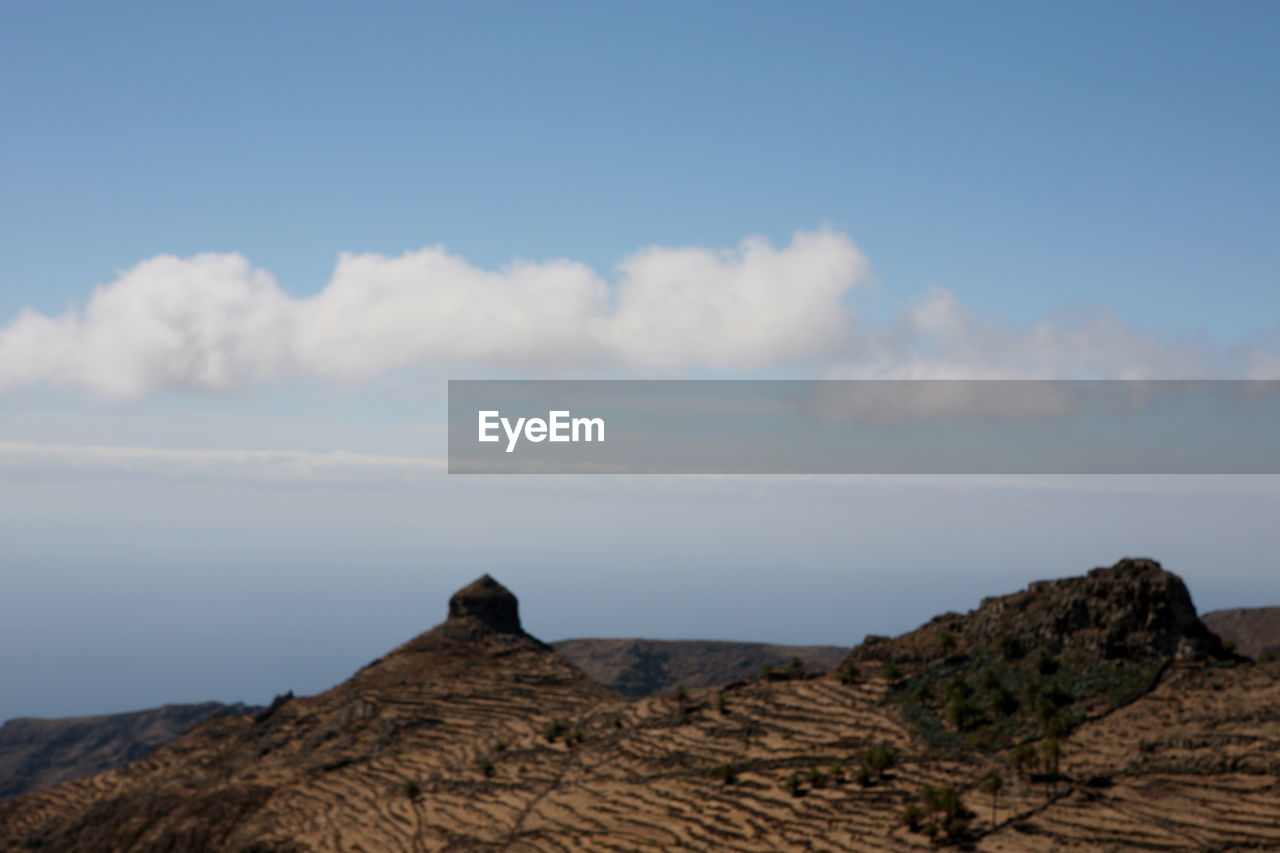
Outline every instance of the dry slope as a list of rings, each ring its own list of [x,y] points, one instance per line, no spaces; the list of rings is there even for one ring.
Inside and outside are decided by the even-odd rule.
[[[0,850],[228,851],[609,850],[904,850],[951,842],[983,850],[1226,850],[1280,848],[1280,670],[1235,660],[1203,630],[1179,581],[1149,561],[1128,561],[1085,578],[1050,583],[945,620],[947,641],[936,626],[859,648],[839,674],[813,678],[779,671],[771,678],[633,702],[609,692],[519,628],[515,598],[487,577],[453,597],[449,619],[323,695],[285,700],[255,720],[221,716],[126,768],[0,803]],[[1043,680],[1003,716],[987,701],[1009,682],[1034,665],[1036,679],[1069,678],[1077,693],[1065,697]],[[963,682],[979,717],[952,719],[911,688]],[[1105,698],[1110,666],[1125,660],[1150,678],[1130,695]],[[1083,655],[1091,648],[1109,666],[1089,682]],[[1055,711],[1042,717],[1037,699],[1051,695]],[[1003,780],[998,792],[983,784],[994,770]]]

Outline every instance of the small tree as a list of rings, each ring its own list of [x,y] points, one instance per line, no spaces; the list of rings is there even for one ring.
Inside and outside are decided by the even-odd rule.
[[[807,782],[815,789],[824,788],[826,781],[826,776],[818,769],[815,767],[809,770],[805,777]]]
[[[996,824],[998,796],[1002,789],[1004,784],[1002,775],[997,771],[993,770],[982,779],[982,791],[992,797],[992,817],[991,821],[993,828]]]
[[[883,778],[884,774],[896,764],[896,754],[892,747],[884,744],[867,750],[864,754],[862,762],[871,775],[878,779]]]
[[[1059,773],[1060,761],[1062,752],[1061,741],[1053,736],[1042,743],[1041,750],[1042,767],[1045,773],[1050,775],[1056,779]]]
[[[1028,744],[1021,744],[1013,749],[1010,756],[1010,760],[1015,770],[1021,775],[1025,776],[1035,763],[1036,757],[1034,748]]]
[[[421,794],[421,789],[420,785],[415,779],[409,778],[405,778],[401,785],[401,793],[410,800],[416,800]]]
[[[945,839],[954,840],[966,833],[972,813],[965,808],[959,794],[953,786],[928,786],[922,790],[919,797],[923,814],[930,818],[922,827],[925,832],[935,836],[941,834]],[[916,815],[917,821],[921,815]]]

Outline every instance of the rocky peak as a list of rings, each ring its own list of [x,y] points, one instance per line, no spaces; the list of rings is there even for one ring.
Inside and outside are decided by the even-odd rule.
[[[469,623],[497,632],[518,634],[523,633],[518,612],[518,601],[515,595],[489,575],[485,574],[467,586],[457,591],[449,600],[447,624],[465,625]]]
[[[855,658],[894,659],[902,662],[932,659],[949,644],[967,648],[989,646],[1014,639],[1024,648],[1040,648],[1054,654],[1073,652],[1104,659],[1180,658],[1194,659],[1230,657],[1219,640],[1199,619],[1184,581],[1149,558],[1126,558],[1110,567],[1092,569],[1086,576],[1035,582],[1017,593],[984,599],[979,608],[966,614],[947,614],[900,638],[866,643],[855,652]]]

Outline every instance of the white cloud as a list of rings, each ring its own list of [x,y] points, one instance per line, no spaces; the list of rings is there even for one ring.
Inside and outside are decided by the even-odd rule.
[[[868,261],[847,236],[833,229],[799,233],[783,248],[753,237],[730,249],[649,247],[622,260],[614,286],[585,264],[567,260],[516,262],[496,271],[481,269],[438,246],[393,256],[342,254],[329,284],[313,295],[298,298],[283,291],[270,274],[236,253],[147,259],[94,292],[84,307],[53,317],[27,311],[0,329],[0,393],[23,385],[48,384],[71,387],[108,397],[134,397],[162,389],[230,390],[301,377],[356,383],[399,368],[462,369],[508,373],[566,372],[617,375],[763,371],[791,368],[837,378],[1179,378],[1280,376],[1276,348],[1255,346],[1221,355],[1202,341],[1172,339],[1135,330],[1111,314],[1073,320],[1050,318],[1019,327],[995,324],[972,315],[950,291],[938,287],[888,328],[859,327],[845,297],[870,274]]]
[[[733,250],[650,247],[622,261],[616,292],[588,266],[567,260],[513,263],[498,271],[483,270],[437,246],[394,257],[342,254],[330,283],[313,297],[295,298],[282,291],[272,277],[238,254],[203,254],[188,258],[161,256],[139,264],[93,294],[85,308],[53,318],[27,311],[0,331],[0,391],[35,382],[71,386],[105,396],[130,397],[165,388],[224,390],[300,376],[355,382],[399,367],[465,365],[516,370],[570,368],[758,368],[805,358],[839,342],[845,313],[841,299],[867,273],[867,262],[847,236],[831,231],[799,234],[783,249],[752,238]]]

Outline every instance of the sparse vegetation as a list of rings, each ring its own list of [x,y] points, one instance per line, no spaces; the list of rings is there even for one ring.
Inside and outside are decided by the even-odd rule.
[[[883,779],[887,771],[891,769],[896,765],[897,759],[896,751],[890,746],[882,745],[867,750],[862,756],[862,766],[866,768],[871,778],[878,780]]]
[[[714,774],[724,785],[732,785],[736,783],[737,779],[737,772],[734,764],[727,762],[717,767]]]
[[[495,766],[492,760],[486,759],[482,759],[477,762],[477,768],[482,775],[486,778],[491,778],[495,772]]]
[[[559,720],[553,720],[544,727],[543,734],[548,743],[553,743],[567,731],[567,727],[563,721]]]
[[[421,794],[421,786],[417,780],[410,778],[405,778],[400,787],[401,794],[411,800],[416,800]]]
[[[799,772],[794,772],[785,779],[784,786],[792,796],[800,796],[802,792],[802,781]]]
[[[918,798],[919,802],[910,806],[902,813],[901,822],[912,831],[925,833],[938,842],[956,842],[965,836],[973,816],[972,812],[965,808],[959,794],[954,786],[928,786],[921,791]]]
[[[901,679],[902,673],[899,667],[893,663],[887,662],[881,666],[881,676],[886,680],[890,682],[895,682]]]
[[[826,775],[816,767],[809,770],[805,776],[805,780],[812,788],[817,789],[823,788],[827,780]]]

